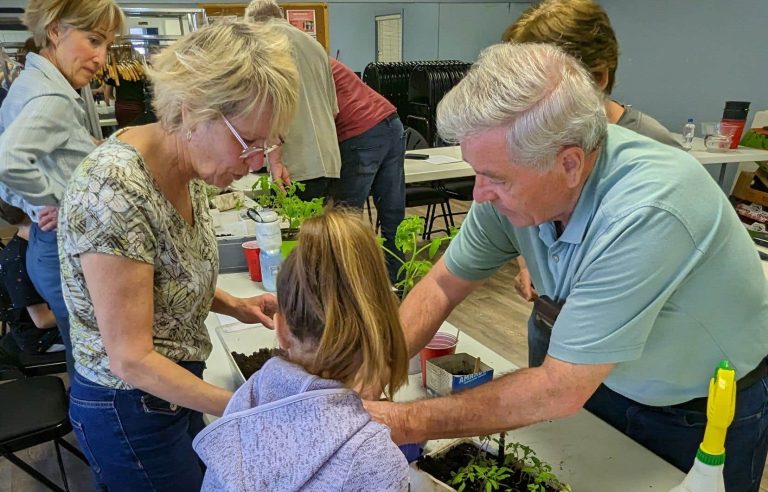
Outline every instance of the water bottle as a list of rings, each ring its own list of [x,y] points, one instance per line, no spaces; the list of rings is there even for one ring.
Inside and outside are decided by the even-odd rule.
[[[691,150],[694,136],[695,132],[695,126],[693,122],[693,118],[688,118],[687,122],[683,128],[682,137],[682,145],[683,149],[687,150]]]
[[[268,209],[265,209],[258,212],[254,211],[253,215],[248,214],[256,221],[256,235],[257,241],[262,251],[280,249],[282,242],[279,218],[276,212]]]
[[[260,253],[260,262],[262,277],[262,285],[265,291],[275,292],[277,277],[283,260],[280,248],[277,249],[269,250],[262,249]]]

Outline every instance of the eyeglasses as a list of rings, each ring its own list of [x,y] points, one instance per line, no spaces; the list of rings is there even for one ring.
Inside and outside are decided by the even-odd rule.
[[[234,127],[224,115],[221,117],[233,135],[243,148],[243,152],[240,154],[239,158],[244,160],[258,153],[263,153],[264,157],[279,148],[284,142],[283,138],[279,136],[279,143],[268,146],[248,146],[244,140]]]

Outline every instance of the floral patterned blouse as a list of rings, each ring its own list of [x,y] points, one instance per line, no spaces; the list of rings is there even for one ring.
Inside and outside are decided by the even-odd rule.
[[[131,389],[129,385],[110,371],[108,359],[98,327],[91,299],[81,266],[80,254],[92,252],[119,256],[154,265],[154,318],[153,337],[155,350],[174,361],[204,361],[211,352],[211,342],[204,323],[213,300],[219,263],[218,252],[203,181],[192,181],[189,186],[193,206],[194,226],[185,221],[157,187],[141,156],[135,148],[117,139],[116,134],[91,153],[77,169],[71,179],[61,204],[58,235],[63,293],[70,316],[70,331],[76,370],[84,377],[100,385],[120,389]]]

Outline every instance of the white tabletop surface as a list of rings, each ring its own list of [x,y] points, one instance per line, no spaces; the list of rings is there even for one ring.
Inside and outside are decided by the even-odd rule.
[[[405,177],[406,183],[411,183],[473,176],[474,172],[469,164],[461,159],[460,146],[413,150],[408,152],[414,153],[455,157],[459,161],[447,164],[433,164],[423,160],[405,159]],[[690,154],[702,164],[706,165],[713,164],[733,164],[743,162],[748,162],[768,160],[768,151],[744,147],[730,150],[720,153],[714,153],[706,151],[702,138],[694,138],[693,147]]]
[[[405,153],[424,154],[450,158],[454,162],[440,163],[432,163],[427,160],[411,159],[405,158],[405,183],[411,183],[424,182],[473,176],[474,172],[470,165],[462,159],[459,145],[451,147],[446,147],[412,150]],[[720,153],[706,152],[702,138],[695,138],[690,152],[701,164],[727,164],[768,160],[768,151],[742,147]],[[249,175],[232,184],[233,189],[251,190],[251,184],[258,178],[254,175]]]
[[[727,164],[768,160],[768,151],[740,146],[736,149],[729,149],[724,152],[708,152],[704,146],[704,142],[702,138],[696,137],[693,141],[693,148],[688,152],[702,164]]]
[[[599,490],[604,491],[643,491],[652,490],[665,491],[682,481],[683,473],[583,409],[575,416],[555,421],[545,422],[511,432],[511,439],[531,446],[540,458],[552,464],[555,473],[575,491]],[[237,377],[233,372],[227,355],[215,331],[217,326],[235,321],[211,314],[206,322],[213,342],[213,351],[208,359],[205,380],[213,384],[234,390]],[[514,365],[463,332],[459,338],[457,351],[470,353],[495,368],[495,376],[518,369]],[[246,273],[219,275],[217,286],[236,296],[251,296],[261,293],[260,284],[252,282]],[[409,386],[397,393],[397,400],[409,400],[426,397],[425,391],[420,384],[420,373],[409,377]],[[456,328],[446,322],[441,330],[456,333]],[[440,441],[434,441],[427,448],[439,445]]]

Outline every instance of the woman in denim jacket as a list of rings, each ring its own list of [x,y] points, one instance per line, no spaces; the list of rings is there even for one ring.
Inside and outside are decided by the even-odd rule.
[[[107,48],[124,26],[124,15],[113,0],[29,0],[23,21],[32,33],[40,54],[28,53],[24,70],[14,82],[0,108],[0,198],[25,211],[32,220],[27,258],[27,270],[35,287],[52,309],[66,349],[68,371],[72,376],[73,364],[67,311],[62,295],[60,269],[57,246],[58,208],[68,182],[76,167],[97,146],[86,125],[85,103],[78,93],[79,89],[86,86],[105,62]]]

